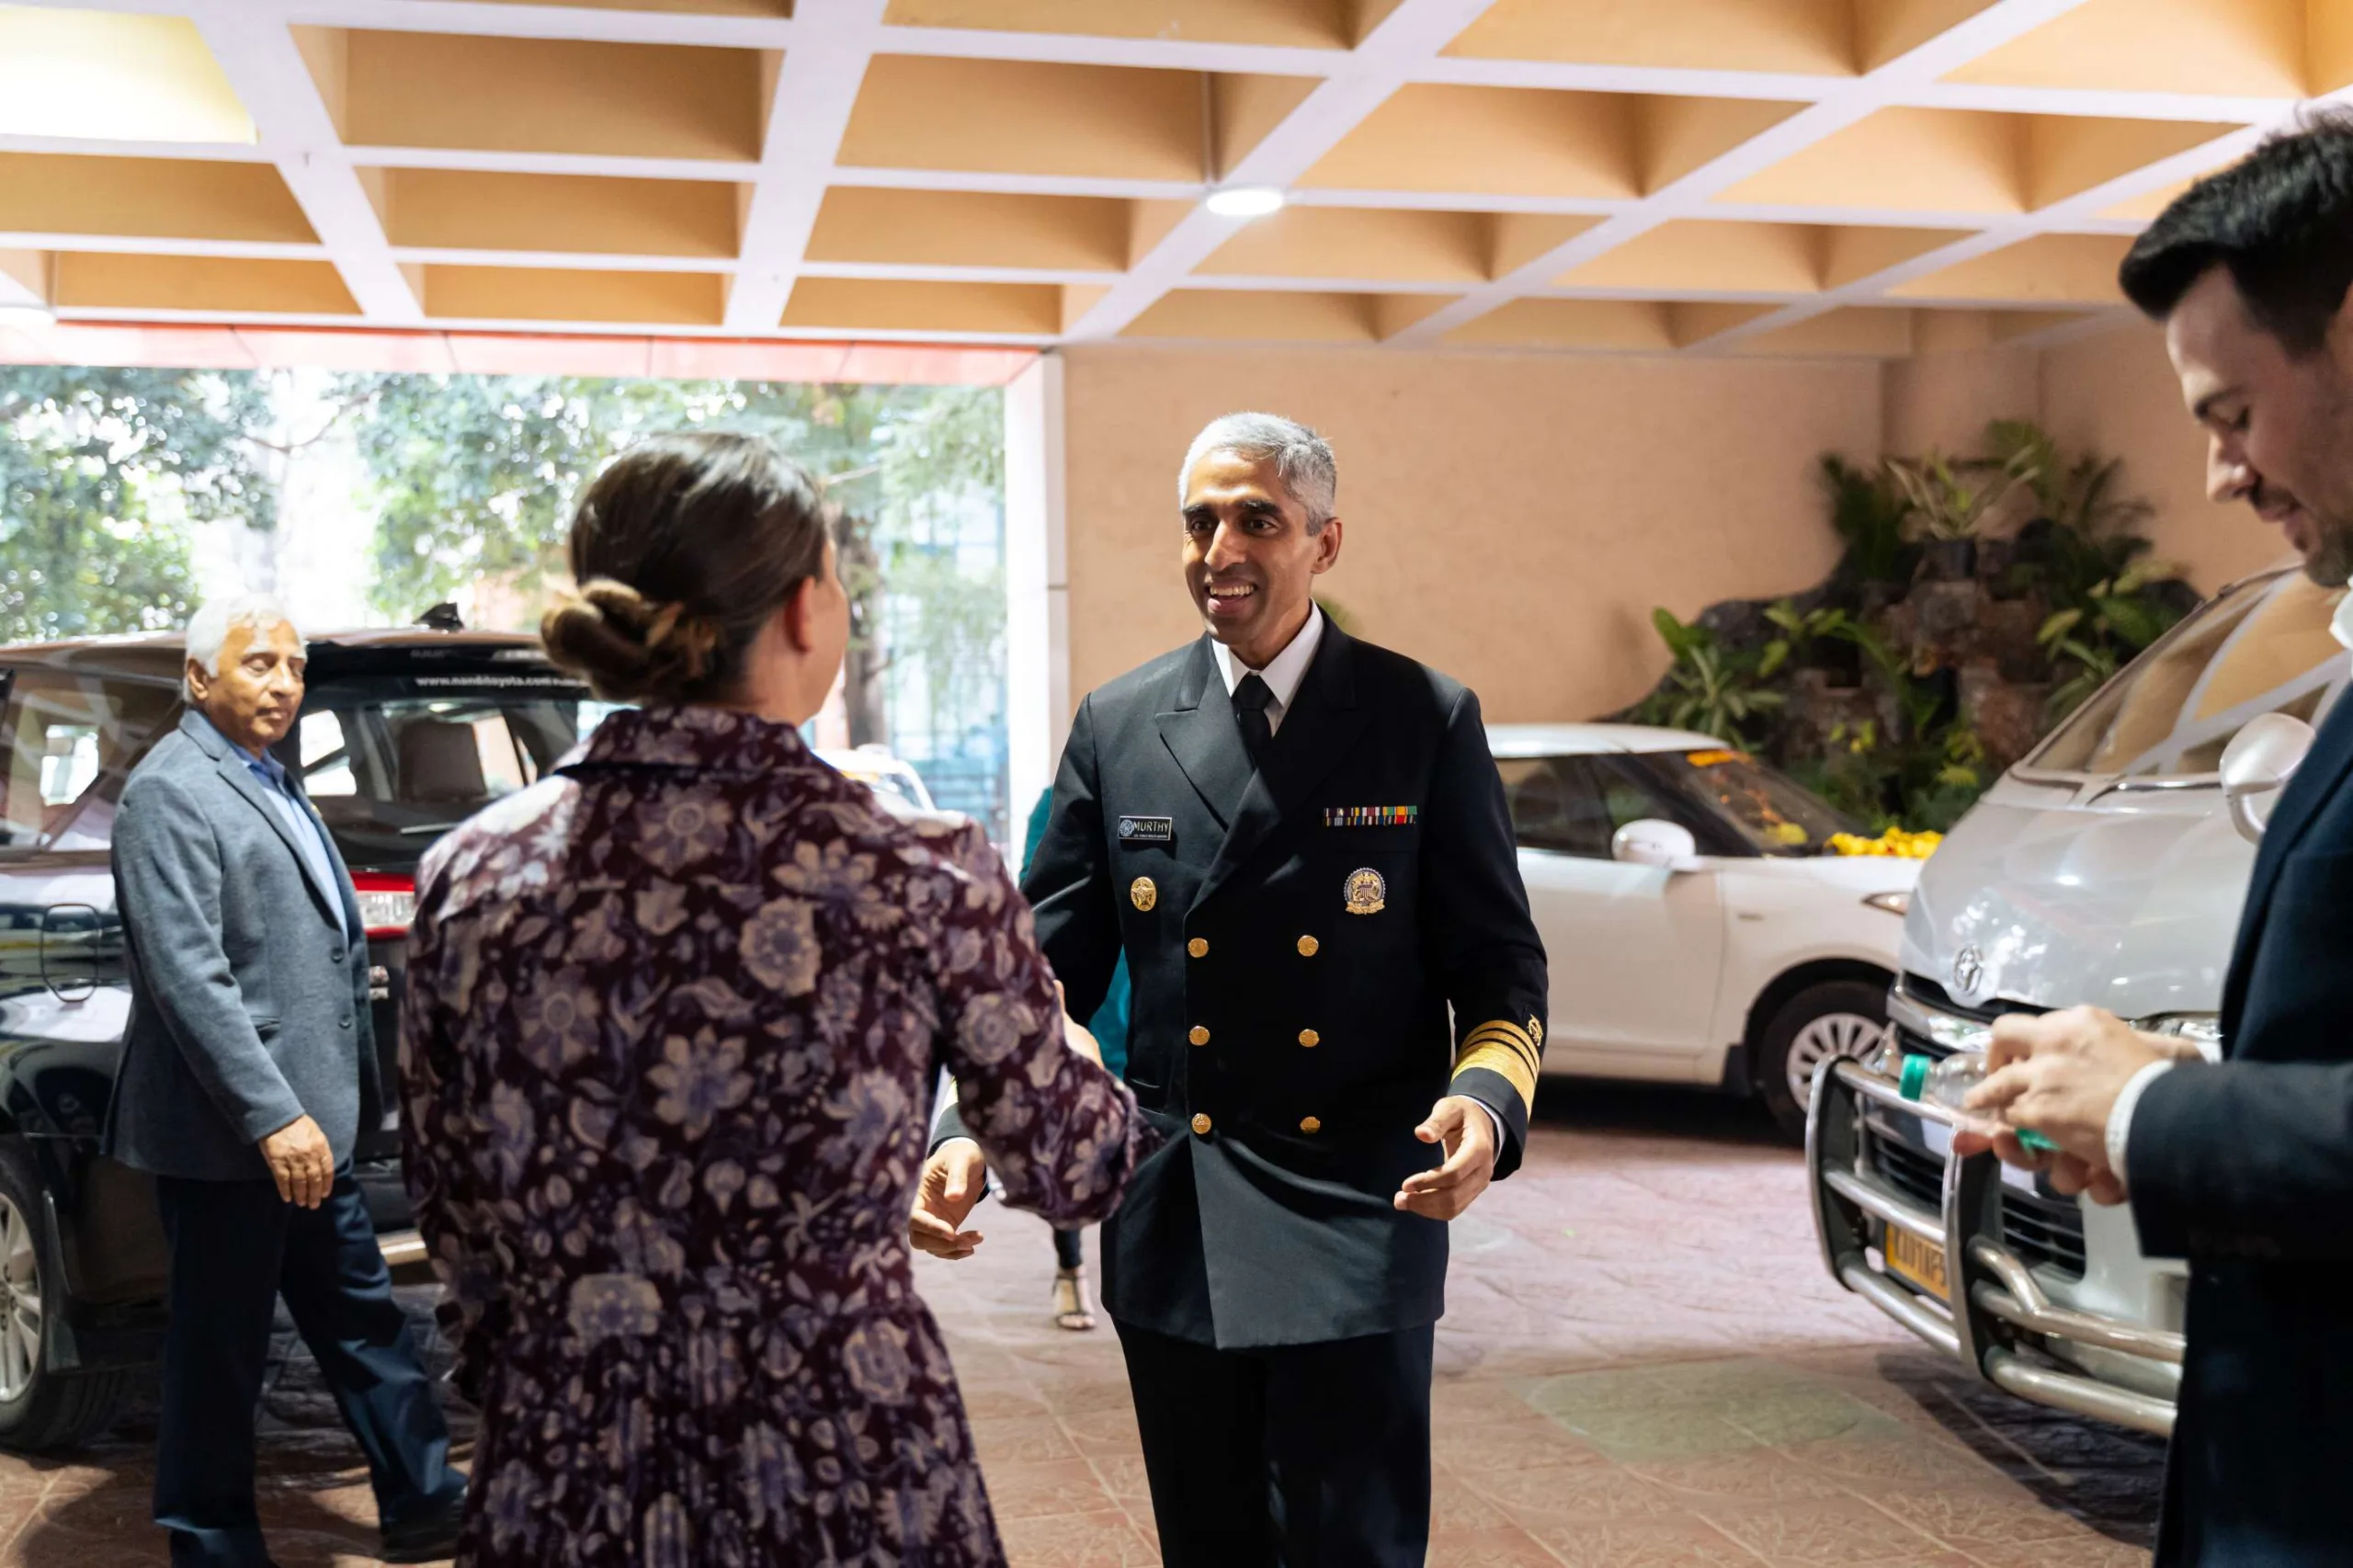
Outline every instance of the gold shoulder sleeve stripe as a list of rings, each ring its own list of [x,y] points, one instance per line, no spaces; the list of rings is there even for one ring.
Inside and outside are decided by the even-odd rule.
[[[1538,1051],[1528,1033],[1518,1025],[1500,1021],[1480,1025],[1466,1037],[1453,1062],[1456,1076],[1472,1069],[1483,1069],[1496,1073],[1511,1084],[1523,1102],[1523,1108],[1531,1111],[1537,1075]]]

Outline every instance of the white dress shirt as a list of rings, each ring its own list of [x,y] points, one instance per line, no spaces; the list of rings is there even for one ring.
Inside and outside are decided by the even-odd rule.
[[[2120,1186],[2127,1184],[2126,1162],[2131,1117],[2148,1085],[2177,1063],[2168,1060],[2148,1064],[2137,1072],[2124,1085],[2110,1113],[2104,1139],[2107,1162]],[[2330,631],[2336,642],[2353,651],[2353,592],[2342,597],[2332,617]],[[2201,1041],[2199,1049],[2210,1061],[2221,1061],[2221,1046]]]
[[[1273,699],[1266,710],[1270,735],[1279,730],[1320,644],[1326,621],[1319,606],[1311,605],[1310,618],[1293,640],[1261,670],[1251,671],[1225,643],[1211,639],[1212,653],[1229,699],[1245,675],[1257,674],[1269,689]],[[1483,1102],[1473,1101],[1486,1113],[1494,1129],[1496,1152],[1500,1153],[1503,1136],[1499,1115]]]

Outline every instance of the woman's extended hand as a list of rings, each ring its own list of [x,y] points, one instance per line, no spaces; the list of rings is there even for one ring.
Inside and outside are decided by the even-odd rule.
[[[985,1161],[978,1142],[969,1138],[953,1138],[941,1144],[926,1163],[909,1221],[910,1242],[918,1251],[955,1261],[971,1256],[983,1240],[982,1233],[961,1229],[984,1190]]]

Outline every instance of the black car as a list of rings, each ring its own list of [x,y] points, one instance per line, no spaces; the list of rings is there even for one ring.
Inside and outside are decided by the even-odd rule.
[[[28,1452],[67,1448],[101,1433],[161,1346],[165,1256],[150,1180],[97,1153],[128,1015],[128,980],[108,856],[115,809],[131,769],[181,716],[182,642],[174,635],[25,645],[0,655],[0,1446]],[[553,670],[532,638],[406,629],[312,640],[305,707],[277,755],[301,777],[351,869],[369,935],[375,1040],[388,1092],[397,1082],[397,1007],[416,863],[438,835],[494,800],[536,781],[608,710],[580,683]],[[423,1259],[400,1176],[398,1122],[391,1114],[362,1134],[355,1161],[387,1257],[397,1265]]]

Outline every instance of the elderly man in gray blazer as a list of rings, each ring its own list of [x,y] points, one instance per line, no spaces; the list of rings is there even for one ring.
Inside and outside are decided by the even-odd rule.
[[[448,1429],[399,1308],[349,1162],[363,1110],[380,1104],[369,1009],[367,940],[347,869],[297,780],[268,752],[293,726],[303,697],[304,643],[277,601],[257,596],[200,609],[190,625],[185,678],[190,710],[131,776],[114,832],[114,876],[130,952],[132,1000],[123,1059],[107,1124],[108,1153],[154,1177],[171,1266],[153,1517],[170,1533],[172,1562],[267,1568],[255,1497],[255,1420],[277,1298],[281,1294],[369,1463],[387,1561],[425,1562],[451,1552],[466,1480],[447,1464]]]

